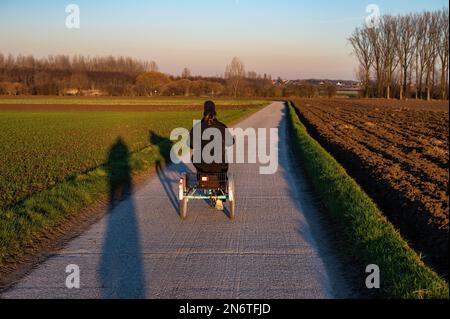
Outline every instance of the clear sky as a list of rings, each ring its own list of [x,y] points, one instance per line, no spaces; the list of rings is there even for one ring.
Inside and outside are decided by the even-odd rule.
[[[122,55],[156,61],[162,71],[172,74],[180,74],[183,67],[188,66],[194,74],[209,75],[220,75],[233,56],[239,56],[245,63],[246,69],[288,78],[320,78],[353,79],[356,62],[346,40],[354,28],[364,22],[367,4],[378,4],[382,14],[397,14],[448,7],[448,0],[247,0],[122,0],[0,0],[0,53],[29,54],[40,56],[49,54]],[[80,6],[81,29],[66,29],[66,6],[72,3]]]

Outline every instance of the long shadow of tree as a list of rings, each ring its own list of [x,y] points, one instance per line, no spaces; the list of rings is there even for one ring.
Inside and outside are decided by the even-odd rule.
[[[123,140],[119,137],[109,151],[107,166],[109,186],[109,208],[107,226],[105,238],[99,270],[103,291],[103,298],[125,299],[144,298],[145,281],[141,251],[139,229],[133,199],[130,195],[132,194],[132,181],[129,148]]]

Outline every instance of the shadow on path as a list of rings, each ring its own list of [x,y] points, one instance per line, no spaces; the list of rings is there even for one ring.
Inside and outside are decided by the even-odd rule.
[[[109,299],[139,299],[144,298],[145,279],[141,251],[139,229],[133,199],[130,195],[132,194],[132,181],[129,149],[122,139],[119,137],[109,151],[107,166],[109,186],[109,202],[107,227],[100,264],[98,271],[100,276],[103,289],[102,297]]]
[[[191,171],[184,163],[176,164],[170,164],[170,155],[172,143],[169,139],[160,136],[151,130],[149,137],[150,143],[159,149],[158,150],[163,159],[162,161],[157,161],[155,165],[156,167],[156,172],[162,186],[175,212],[179,215],[178,183],[181,176],[185,173],[191,173]]]

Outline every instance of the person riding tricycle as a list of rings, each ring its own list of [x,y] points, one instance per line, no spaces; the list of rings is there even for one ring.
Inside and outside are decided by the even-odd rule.
[[[227,157],[226,148],[234,146],[234,139],[228,127],[217,119],[217,113],[215,104],[211,101],[207,101],[204,105],[203,119],[192,128],[188,141],[188,145],[192,151],[192,161],[197,172],[184,174],[180,181],[180,215],[182,219],[186,218],[188,201],[199,199],[210,200],[211,207],[220,210],[224,210],[224,202],[230,201],[230,218],[234,218],[235,212],[234,189],[234,181],[228,172],[229,168]]]

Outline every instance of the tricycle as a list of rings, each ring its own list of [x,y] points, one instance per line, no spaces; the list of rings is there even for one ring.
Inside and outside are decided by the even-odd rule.
[[[231,174],[227,173],[210,174],[196,173],[187,173],[182,175],[179,182],[180,217],[186,220],[188,208],[188,202],[192,200],[209,200],[211,207],[216,207],[216,202],[221,201],[222,203],[229,202],[229,219],[235,219],[235,187],[234,180]]]

